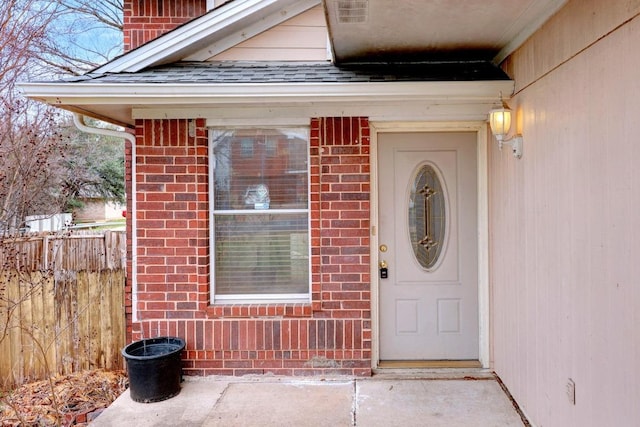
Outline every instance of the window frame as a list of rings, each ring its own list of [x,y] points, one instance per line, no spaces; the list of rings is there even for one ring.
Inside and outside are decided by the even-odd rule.
[[[311,262],[312,258],[311,201],[311,162],[310,125],[289,125],[239,126],[208,126],[208,157],[209,215],[210,270],[209,277],[210,305],[234,304],[311,303],[312,281],[312,267]],[[285,130],[287,129],[305,129],[307,134],[306,148],[307,178],[307,204],[306,209],[268,209],[275,214],[284,214],[305,213],[307,217],[307,261],[308,265],[307,276],[307,293],[249,294],[239,294],[217,295],[215,289],[215,257],[216,244],[215,233],[215,216],[232,215],[249,215],[263,212],[262,210],[244,209],[229,210],[225,209],[215,210],[215,177],[214,134],[218,131],[229,130],[233,131],[242,130]]]

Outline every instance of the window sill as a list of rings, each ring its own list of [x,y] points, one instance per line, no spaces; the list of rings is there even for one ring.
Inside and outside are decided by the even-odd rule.
[[[311,303],[278,303],[272,302],[270,303],[219,303],[211,305],[207,308],[207,315],[211,318],[266,318],[270,317],[279,318],[312,317],[313,311]]]

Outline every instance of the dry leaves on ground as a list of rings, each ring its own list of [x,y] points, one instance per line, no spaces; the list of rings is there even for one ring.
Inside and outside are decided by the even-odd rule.
[[[121,371],[113,371],[94,370],[52,377],[51,383],[47,380],[26,384],[5,395],[0,395],[0,426],[52,426],[59,425],[66,426],[76,424],[80,415],[84,415],[109,405],[125,390],[128,384],[125,373]],[[51,393],[51,384],[53,384],[54,394]]]

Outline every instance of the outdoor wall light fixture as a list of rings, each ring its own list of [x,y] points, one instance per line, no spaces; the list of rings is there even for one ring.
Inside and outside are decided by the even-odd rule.
[[[519,159],[522,157],[523,143],[523,135],[517,134],[508,139],[505,139],[507,136],[511,127],[512,117],[512,111],[503,100],[502,102],[502,106],[497,108],[492,109],[489,113],[489,121],[491,130],[498,143],[500,149],[502,149],[503,144],[511,145],[514,156]]]

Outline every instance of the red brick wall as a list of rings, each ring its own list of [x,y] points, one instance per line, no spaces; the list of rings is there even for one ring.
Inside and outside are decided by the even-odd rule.
[[[208,231],[207,134],[203,120],[185,120],[141,121],[136,122],[136,210],[136,216],[138,305],[133,308],[130,297],[127,301],[128,333],[131,333],[131,310],[136,310],[140,320],[153,319],[187,318],[204,317],[208,298],[208,254],[209,238]]]
[[[252,373],[271,373],[289,375],[339,374],[370,375],[371,356],[370,287],[369,260],[370,210],[369,199],[370,183],[369,130],[367,118],[323,118],[311,120],[310,140],[311,164],[311,192],[312,304],[210,305],[209,283],[208,170],[206,129],[202,120],[190,122],[186,120],[138,121],[136,130],[137,142],[137,277],[138,296],[137,308],[129,305],[128,324],[129,340],[165,335],[184,337],[187,344],[184,360],[185,372],[189,374],[242,375]],[[139,322],[132,324],[131,309],[137,309]]]
[[[127,52],[161,35],[194,18],[206,14],[206,0],[124,0],[124,6],[123,32],[124,36],[124,51]]]

